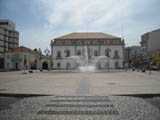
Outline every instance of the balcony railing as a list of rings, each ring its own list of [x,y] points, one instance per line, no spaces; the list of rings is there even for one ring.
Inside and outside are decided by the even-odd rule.
[[[62,57],[61,56],[57,56],[56,59],[62,59]]]
[[[121,58],[118,56],[120,55],[116,55],[112,58],[117,59]]]

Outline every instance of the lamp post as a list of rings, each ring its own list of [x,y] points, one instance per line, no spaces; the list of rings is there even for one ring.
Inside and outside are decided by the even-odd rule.
[[[107,53],[106,55],[108,58],[108,67],[110,63],[110,55],[111,49],[109,48],[106,49]],[[109,67],[108,68],[109,70]]]
[[[44,53],[47,55],[45,56],[49,56],[50,51],[49,50],[47,47],[44,51]]]
[[[149,72],[150,70],[149,74],[151,74],[151,68],[153,57],[151,55],[149,58],[149,70],[150,68]]]
[[[47,59],[49,59],[49,63],[48,63],[48,66],[47,66],[49,71],[49,63],[51,64],[51,62],[49,58],[49,53],[50,53],[50,50],[47,48],[44,50],[45,55],[46,55]],[[47,60],[48,61],[48,60]]]

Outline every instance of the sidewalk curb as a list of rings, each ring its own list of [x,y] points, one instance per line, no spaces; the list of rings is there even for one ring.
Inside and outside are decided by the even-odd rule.
[[[155,93],[151,94],[124,94],[114,95],[114,94],[111,96],[122,96],[135,97],[146,98],[159,97],[160,97],[160,93],[154,94]]]
[[[51,96],[56,96],[54,97],[59,96],[63,96],[65,95],[60,95],[46,94],[29,94],[21,93],[23,94],[19,93],[0,93],[0,97],[17,97],[21,98],[28,97],[36,97]],[[125,96],[128,97],[126,96],[131,97],[136,97],[145,98],[160,97],[160,93],[156,93],[158,94],[109,94],[104,96]],[[97,95],[79,95],[82,96],[93,96],[102,97],[99,95],[97,96]],[[75,97],[80,96],[78,95],[72,95]],[[70,95],[68,96],[73,96],[71,95]]]
[[[21,98],[28,97],[34,97],[47,96],[53,96],[55,95],[47,94],[24,94],[10,93],[0,93],[0,97],[17,97]]]

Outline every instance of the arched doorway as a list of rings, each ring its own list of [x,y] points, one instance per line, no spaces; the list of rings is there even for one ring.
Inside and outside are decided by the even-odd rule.
[[[42,68],[44,69],[48,69],[48,62],[46,61],[45,60],[42,64]]]
[[[109,62],[108,62],[106,63],[105,64],[105,69],[109,69]]]
[[[119,68],[119,64],[117,60],[114,64],[115,68],[118,69]]]

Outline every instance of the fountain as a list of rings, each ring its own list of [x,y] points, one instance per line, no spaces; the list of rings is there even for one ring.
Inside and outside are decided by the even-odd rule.
[[[104,56],[91,57],[90,61],[89,59],[88,52],[88,48],[89,47],[85,46],[84,55],[82,56],[73,56],[67,57],[67,59],[71,59],[76,61],[79,66],[78,69],[82,72],[95,72],[96,70],[96,65],[99,61],[101,59],[108,59],[108,57]]]
[[[76,62],[79,66],[78,68],[81,72],[82,79],[81,79],[76,92],[78,94],[89,94],[90,92],[90,86],[89,73],[91,72],[95,72],[96,70],[96,65],[100,59],[109,59],[105,56],[102,56],[92,57],[89,59],[88,51],[88,47],[86,45],[85,48],[83,56],[71,56],[66,58],[66,59],[71,60],[77,61]]]

